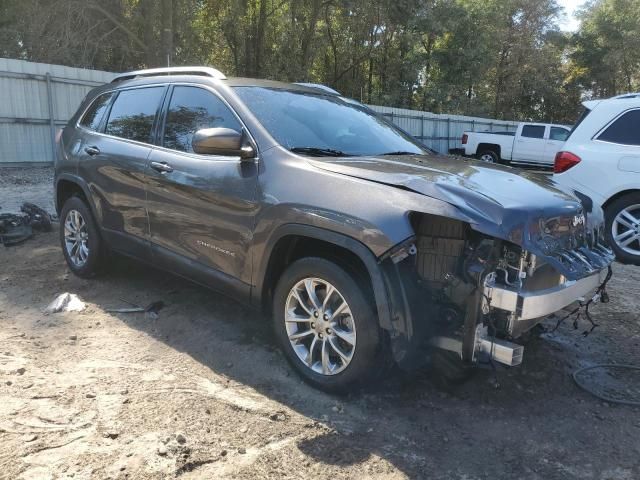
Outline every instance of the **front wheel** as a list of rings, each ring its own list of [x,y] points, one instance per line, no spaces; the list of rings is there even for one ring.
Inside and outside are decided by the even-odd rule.
[[[336,264],[321,258],[304,258],[293,263],[282,275],[275,292],[273,317],[275,332],[285,356],[306,382],[325,391],[344,392],[366,383],[377,371],[377,365],[380,359],[381,337],[377,318],[371,302],[352,276]]]
[[[624,196],[617,199],[607,206],[605,211],[606,219],[606,237],[610,245],[613,249],[617,258],[620,262],[629,264],[640,265],[640,193],[632,193]]]

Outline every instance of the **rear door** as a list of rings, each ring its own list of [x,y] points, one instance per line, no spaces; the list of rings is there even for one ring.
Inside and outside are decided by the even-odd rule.
[[[145,171],[154,136],[154,127],[167,86],[150,86],[114,91],[115,99],[111,101],[109,111],[98,134],[85,136],[81,147],[84,157],[79,163],[79,173],[88,183],[98,214],[103,233],[112,247],[145,259],[151,257],[148,241],[148,224],[145,206]]]
[[[562,147],[570,134],[570,130],[567,128],[556,126],[550,126],[548,129],[548,133],[544,151],[543,163],[549,166],[553,166],[556,154]]]
[[[221,290],[230,284],[239,289],[247,287],[251,278],[249,250],[256,211],[257,163],[242,161],[239,156],[201,155],[193,152],[191,141],[196,131],[203,128],[224,127],[242,131],[243,125],[228,105],[213,91],[205,87],[190,85],[174,85],[167,98],[164,125],[157,146],[151,153],[148,173],[147,204],[154,257],[166,267]]]
[[[537,164],[542,162],[545,146],[545,138],[546,126],[537,124],[523,124],[520,134],[515,140],[512,157],[512,162],[516,163],[520,162],[525,163]]]

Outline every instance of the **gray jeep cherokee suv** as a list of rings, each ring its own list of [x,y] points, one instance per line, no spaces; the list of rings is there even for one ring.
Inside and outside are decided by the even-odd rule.
[[[344,390],[369,380],[390,364],[413,369],[430,361],[443,374],[457,378],[478,362],[494,361],[513,366],[522,361],[523,347],[513,341],[545,317],[594,292],[601,293],[610,275],[611,251],[603,244],[602,211],[581,194],[564,190],[545,176],[435,154],[364,106],[324,86],[225,77],[220,71],[203,67],[144,70],[123,74],[88,95],[59,138],[55,175],[56,203],[61,220],[60,239],[68,267],[81,278],[96,274],[104,262],[104,252],[113,251],[134,257],[268,311],[273,318],[276,335],[288,360],[307,381],[325,390]]]

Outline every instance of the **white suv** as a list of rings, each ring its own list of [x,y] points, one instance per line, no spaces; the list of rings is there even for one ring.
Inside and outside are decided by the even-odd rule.
[[[554,180],[588,196],[604,209],[606,217],[606,233],[607,239],[613,248],[619,261],[640,265],[640,93],[622,95],[604,100],[584,101],[585,111],[574,127],[570,136],[555,159],[554,172]]]

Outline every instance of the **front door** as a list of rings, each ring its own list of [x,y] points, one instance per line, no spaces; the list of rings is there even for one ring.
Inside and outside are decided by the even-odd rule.
[[[147,200],[151,240],[155,258],[165,266],[199,281],[224,290],[224,279],[242,289],[237,280],[248,286],[251,280],[251,260],[248,255],[256,211],[257,163],[244,161],[238,156],[203,155],[194,153],[191,144],[192,137],[197,130],[205,128],[224,127],[242,131],[242,124],[223,100],[210,90],[198,86],[175,85],[170,93],[159,147],[153,149],[149,158]]]

